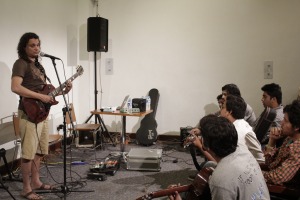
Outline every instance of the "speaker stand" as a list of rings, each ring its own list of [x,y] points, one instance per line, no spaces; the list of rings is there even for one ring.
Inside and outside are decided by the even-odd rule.
[[[95,123],[99,122],[98,123],[100,124],[101,132],[106,134],[106,137],[107,135],[115,148],[116,145],[108,130],[105,125],[103,120],[99,114],[95,114],[91,114],[85,122],[86,123],[95,115]],[[97,86],[97,53],[98,52],[94,51],[94,89],[95,87],[94,94],[94,109],[97,110],[97,97],[98,93]],[[98,132],[99,136],[98,138],[101,140],[101,136],[100,129]]]

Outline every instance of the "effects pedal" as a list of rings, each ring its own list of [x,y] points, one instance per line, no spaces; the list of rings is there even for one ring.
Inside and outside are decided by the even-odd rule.
[[[90,172],[93,173],[101,173],[108,174],[113,176],[116,173],[120,166],[120,163],[118,158],[111,157],[107,157],[105,160],[97,163],[90,168]]]
[[[95,179],[99,181],[103,181],[107,180],[107,176],[105,174],[95,173],[90,172],[87,174],[87,178],[90,179]]]

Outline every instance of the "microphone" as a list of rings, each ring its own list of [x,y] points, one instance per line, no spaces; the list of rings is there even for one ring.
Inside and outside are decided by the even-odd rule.
[[[47,57],[53,59],[62,60],[60,58],[47,54],[43,52],[40,52],[40,56],[45,57]]]

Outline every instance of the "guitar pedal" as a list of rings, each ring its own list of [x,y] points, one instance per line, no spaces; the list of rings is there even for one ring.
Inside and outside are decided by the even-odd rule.
[[[90,172],[87,174],[87,178],[90,179],[95,179],[99,181],[103,181],[107,180],[107,176],[105,174],[95,173]]]

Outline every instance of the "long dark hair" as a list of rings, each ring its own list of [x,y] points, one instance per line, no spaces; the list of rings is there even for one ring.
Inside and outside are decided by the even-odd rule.
[[[30,39],[37,39],[41,42],[38,35],[34,33],[30,32],[23,34],[20,39],[18,45],[17,50],[19,58],[21,58],[27,61],[27,62],[31,62],[28,57],[28,55],[27,55],[25,50],[26,46],[28,43]]]

